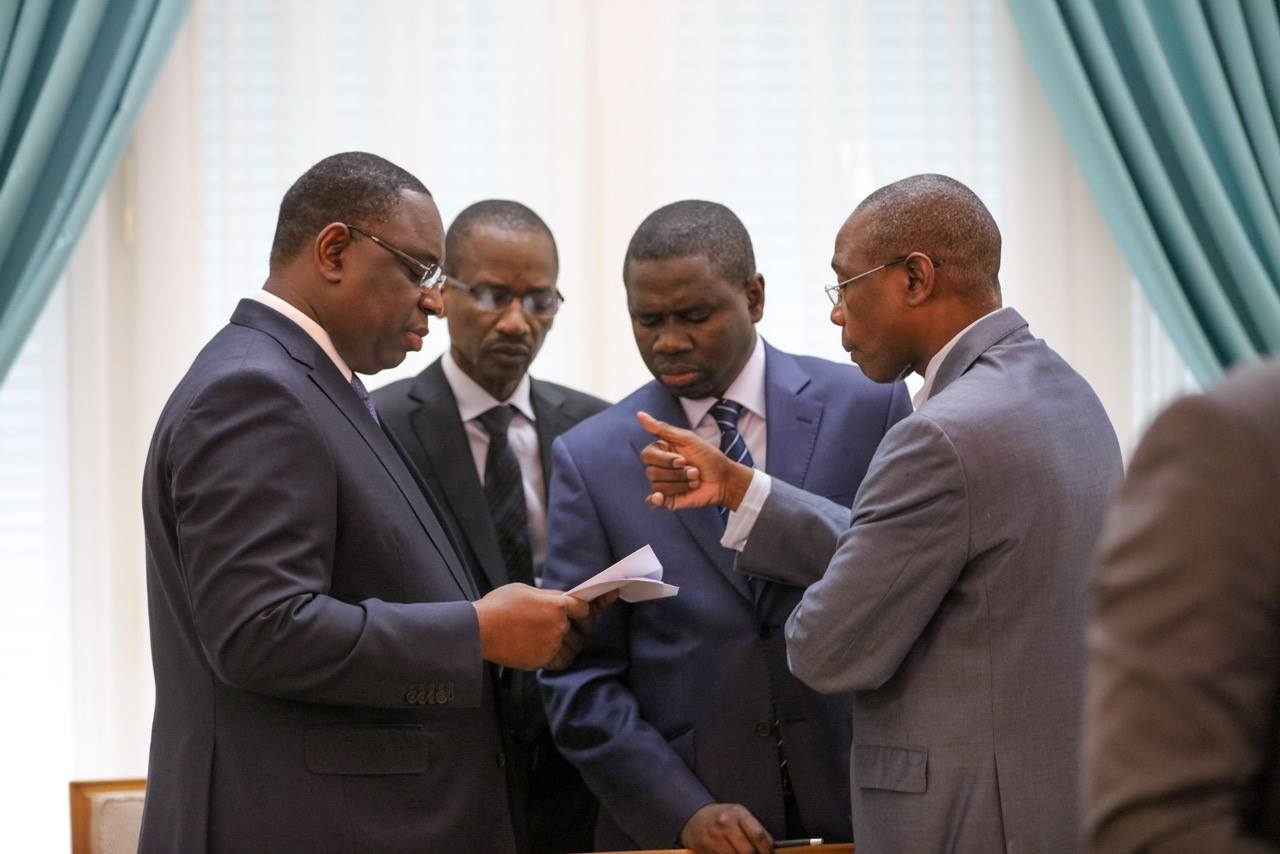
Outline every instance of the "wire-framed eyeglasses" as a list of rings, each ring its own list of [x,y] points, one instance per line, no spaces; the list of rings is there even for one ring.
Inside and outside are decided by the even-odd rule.
[[[487,312],[503,312],[518,298],[525,315],[542,318],[550,318],[556,314],[564,299],[558,289],[529,291],[518,297],[506,288],[489,285],[471,285],[449,275],[444,278],[448,285],[468,293],[479,310]]]
[[[417,285],[422,291],[439,291],[444,282],[445,278],[442,267],[438,262],[424,263],[416,258],[374,234],[356,225],[344,223],[345,227],[369,239],[377,245],[393,254],[407,265],[418,277]]]
[[[825,286],[824,289],[833,306],[839,305],[843,297],[844,292],[847,287],[858,280],[887,268],[903,262],[912,255],[908,254],[894,258],[870,269],[832,285]],[[942,262],[926,257],[935,269],[942,267]],[[914,254],[924,254],[922,253],[910,253]]]

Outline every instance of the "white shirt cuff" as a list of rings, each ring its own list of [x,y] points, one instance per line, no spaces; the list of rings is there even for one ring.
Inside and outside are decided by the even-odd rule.
[[[748,488],[745,493],[738,509],[730,512],[724,533],[720,541],[722,546],[740,552],[744,549],[765,501],[771,492],[771,478],[763,471],[755,470]]]

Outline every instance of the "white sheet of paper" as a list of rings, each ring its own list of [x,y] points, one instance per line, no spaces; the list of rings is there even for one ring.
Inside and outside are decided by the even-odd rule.
[[[662,581],[663,569],[651,547],[646,545],[570,590],[569,594],[586,601],[590,601],[612,590],[620,589],[620,599],[633,603],[676,596],[680,588]]]

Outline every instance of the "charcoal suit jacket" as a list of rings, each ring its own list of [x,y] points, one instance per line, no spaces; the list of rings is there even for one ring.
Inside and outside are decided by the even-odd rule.
[[[439,359],[415,377],[394,382],[371,393],[383,420],[400,443],[439,502],[444,517],[458,535],[462,551],[483,593],[510,581],[458,406]],[[555,750],[533,673],[509,672],[503,676],[501,695],[511,783],[522,847],[536,854],[589,850],[597,805],[577,771]],[[576,390],[530,377],[530,392],[545,484],[550,482],[552,441],[575,424],[607,407],[607,402]]]
[[[244,300],[183,377],[159,417],[144,472],[143,503],[156,701],[141,852],[416,852],[439,849],[509,852],[514,850],[492,678],[481,657],[477,618],[471,603],[477,592],[428,492],[325,352],[294,322],[254,300]]]

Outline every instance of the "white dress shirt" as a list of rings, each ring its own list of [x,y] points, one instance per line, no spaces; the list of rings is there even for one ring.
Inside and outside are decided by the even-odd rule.
[[[762,469],[766,466],[767,443],[767,424],[765,392],[765,367],[766,353],[761,339],[757,334],[754,348],[751,355],[741,371],[724,393],[723,398],[741,404],[743,408],[738,421],[738,430],[750,452],[755,468]],[[721,436],[720,428],[710,411],[720,397],[679,398],[689,423],[696,434],[718,447]]]
[[[464,372],[453,358],[451,352],[446,352],[441,361],[444,375],[454,395],[465,429],[479,480],[484,483],[486,459],[490,441],[488,432],[477,418],[494,406],[511,405],[517,410],[508,427],[508,440],[520,466],[527,513],[533,566],[536,580],[541,581],[541,570],[546,554],[546,506],[544,496],[545,477],[542,468],[535,416],[531,401],[531,385],[527,372],[508,400],[499,401]]]
[[[754,349],[746,364],[725,392],[723,398],[737,402],[743,406],[737,428],[751,455],[756,474],[753,485],[759,480],[769,481],[764,472],[767,459],[767,424],[765,378],[766,351],[761,337],[757,335]],[[719,447],[721,431],[710,411],[719,398],[708,397],[695,399],[681,398],[680,403],[693,430],[701,438]],[[749,524],[753,524],[761,508],[757,505],[752,513],[747,502],[753,499],[749,491],[737,512],[730,513],[722,543],[727,546],[730,541],[740,540],[744,545],[750,530],[741,531],[743,523],[736,518],[744,511],[750,512]],[[768,493],[766,485],[765,492],[756,498],[761,506]]]
[[[722,546],[739,551],[743,550],[765,501],[771,490],[771,478],[757,467],[737,511],[732,513],[721,540]],[[923,385],[913,398],[913,405],[917,410],[928,399],[938,370],[957,343],[979,322],[989,316],[992,312],[977,319],[954,336],[932,357],[926,367]]]
[[[282,314],[294,322],[316,342],[330,358],[346,380],[350,382],[354,372],[336,350],[326,330],[318,323],[299,309],[280,297],[265,290],[260,290],[250,295],[253,299]]]
[[[927,365],[922,386],[913,397],[913,407],[918,410],[931,394],[937,372],[948,355],[963,336],[972,329],[975,325],[994,313],[993,311],[977,319],[963,329],[951,339],[932,357]]]

